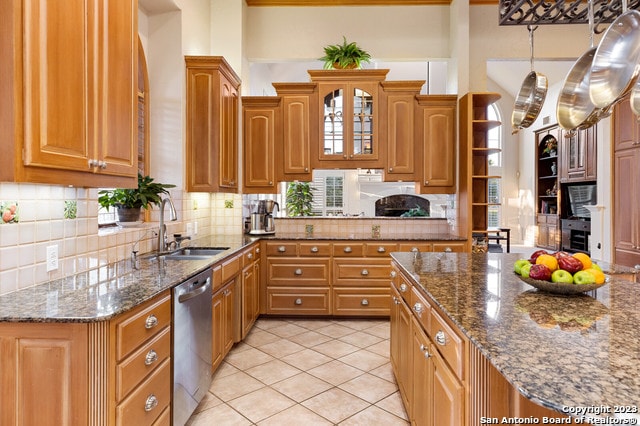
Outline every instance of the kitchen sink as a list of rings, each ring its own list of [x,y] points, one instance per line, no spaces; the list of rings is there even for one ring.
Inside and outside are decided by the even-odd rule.
[[[229,247],[214,247],[208,248],[201,247],[193,248],[189,247],[185,247],[163,255],[164,259],[169,260],[205,260],[222,253],[229,249]],[[157,255],[153,256],[157,258]]]

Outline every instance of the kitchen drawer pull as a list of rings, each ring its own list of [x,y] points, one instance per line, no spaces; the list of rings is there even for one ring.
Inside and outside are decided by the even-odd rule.
[[[385,247],[380,246],[379,248],[378,246],[377,252],[380,253],[385,253],[386,251]]]
[[[429,185],[429,181],[425,181],[424,183],[425,185]]]
[[[368,306],[369,304],[369,303],[368,299],[364,298],[366,299],[362,299],[361,304],[363,306]]]
[[[397,275],[396,271],[394,270],[393,269],[390,273],[390,276],[393,278],[395,278]]]
[[[413,310],[420,316],[424,309],[423,305],[420,302],[416,302],[413,307]]]
[[[259,247],[256,248],[256,252],[258,255],[261,251]]]
[[[297,298],[294,303],[296,304],[294,305],[302,305],[302,300],[301,298]]]
[[[284,253],[286,251],[286,247],[284,246],[279,246],[277,250],[279,251],[277,252]]]
[[[420,251],[418,247],[412,247],[410,251],[415,253]]]
[[[343,251],[345,253],[350,253],[352,252],[352,248],[349,246],[348,246],[344,248]]]
[[[406,283],[402,283],[399,288],[401,292],[405,293],[408,289],[408,287]]]
[[[157,317],[153,314],[150,314],[146,319],[145,323],[145,327],[146,329],[150,329],[158,325],[158,321]]]
[[[424,344],[420,344],[420,348],[419,346],[421,352],[423,352],[427,349],[425,345]]]
[[[152,349],[151,348],[147,354],[146,353],[145,360],[145,365],[148,366],[149,366],[158,360],[158,356],[156,352]]]
[[[300,276],[298,275],[302,275],[303,272],[302,269],[299,268],[295,270],[294,273],[294,274]]]
[[[437,344],[444,346],[446,343],[446,337],[443,331],[441,330],[439,330],[436,334],[435,339]]]
[[[318,247],[314,246],[309,250],[313,253],[317,253],[319,251]]]
[[[361,275],[366,276],[370,273],[369,272],[367,269],[363,269],[361,272]]]
[[[452,252],[452,251],[451,247],[446,247],[444,250],[444,252],[448,253]]]
[[[250,253],[247,255],[248,259],[252,259],[253,258],[253,254],[251,253]]]
[[[151,393],[146,400],[144,408],[146,412],[149,412],[155,408],[158,404],[158,400],[156,396],[152,394]]]
[[[401,304],[400,303],[399,299],[396,296],[392,296],[393,303],[397,305],[397,304]]]

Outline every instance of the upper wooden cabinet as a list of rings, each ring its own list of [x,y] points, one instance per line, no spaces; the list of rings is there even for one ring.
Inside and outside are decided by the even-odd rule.
[[[194,192],[223,192],[234,193],[238,192],[238,124],[239,102],[238,90],[240,85],[240,79],[223,57],[217,56],[185,56],[187,79],[187,98],[186,115],[187,125],[186,148],[186,190]]]
[[[457,95],[421,95],[417,97],[416,142],[417,173],[416,178],[418,193],[456,193],[456,134]]]
[[[85,186],[135,186],[137,182],[137,109],[137,0],[50,2],[42,0],[3,1],[0,22],[0,49],[3,53],[0,59],[0,125],[5,152],[0,161],[0,180]]]
[[[277,192],[276,170],[275,172],[276,141],[280,139],[281,128],[278,124],[280,120],[280,97],[242,97],[243,123],[243,193],[253,193],[264,194]]]
[[[593,126],[586,129],[575,132],[562,132],[561,138],[559,142],[559,150],[560,162],[559,166],[560,182],[564,183],[588,181],[595,181],[597,178],[596,166],[597,162],[597,126]]]
[[[345,162],[356,162],[360,167],[379,168],[384,167],[384,156],[381,152],[379,121],[380,117],[380,96],[381,89],[380,82],[384,80],[388,70],[309,70],[312,82],[317,82],[320,125],[318,132],[319,141],[316,153],[312,158],[312,164],[317,168],[345,167]]]

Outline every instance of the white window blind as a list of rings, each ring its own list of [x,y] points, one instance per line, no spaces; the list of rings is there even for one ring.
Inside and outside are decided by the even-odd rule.
[[[343,214],[344,210],[344,175],[336,174],[338,175],[321,175],[315,176],[312,182],[313,196],[312,210],[314,215],[326,216]]]

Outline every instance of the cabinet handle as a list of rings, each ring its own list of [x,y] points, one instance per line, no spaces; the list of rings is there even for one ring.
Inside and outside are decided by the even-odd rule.
[[[397,275],[396,271],[394,270],[393,269],[390,273],[390,276],[393,278],[395,278]]]
[[[352,248],[349,246],[348,246],[344,248],[343,251],[345,253],[350,253],[352,252]]]
[[[389,167],[389,172],[393,172],[393,168],[391,167]]]
[[[144,408],[146,412],[149,412],[155,408],[158,404],[158,400],[156,396],[152,394],[151,393],[146,400]]]
[[[425,181],[424,183],[425,187],[427,185],[429,185],[429,181]]]
[[[453,252],[452,251],[451,247],[446,247],[444,250],[444,252],[451,253],[449,252]]]
[[[363,306],[367,306],[369,305],[369,301],[365,298],[366,299],[362,299],[361,304]]]
[[[277,250],[278,250],[278,252],[284,253],[286,251],[286,247],[284,246],[279,246]]]
[[[88,167],[91,168],[95,166],[96,164],[96,160],[92,159],[89,159],[88,162]]]
[[[158,360],[158,356],[156,352],[152,349],[151,348],[147,354],[146,353],[145,360],[145,365],[148,366],[152,364]]]
[[[104,169],[103,170],[107,168],[107,165],[106,161],[98,161],[97,165],[100,169]]]
[[[294,303],[296,304],[294,305],[302,305],[302,300],[301,298],[297,298]]]
[[[302,273],[302,269],[299,268],[295,270],[294,273],[296,275],[302,275],[303,271]]]
[[[258,246],[256,249],[256,253],[259,254],[261,250],[260,249]]]
[[[317,253],[319,251],[318,247],[315,246],[313,247],[309,250],[313,253]]]
[[[252,259],[253,258],[253,254],[251,253],[250,253],[247,255],[248,259]]]
[[[361,272],[361,275],[366,276],[370,273],[368,271],[367,269],[363,269]]]
[[[436,334],[435,339],[437,344],[444,346],[446,343],[446,337],[443,331],[441,330],[439,330]]]
[[[403,291],[403,293],[407,291],[408,287],[406,283],[402,283],[399,288],[402,293]]]
[[[306,172],[310,171],[309,170],[308,167],[305,167],[304,170]]]
[[[394,296],[392,296],[392,299],[395,305],[396,303],[396,305],[400,304],[400,302],[398,298]]]
[[[424,309],[421,303],[420,302],[416,302],[413,307],[413,310],[420,316]]]
[[[269,184],[270,186],[273,185],[273,181],[269,181]]]
[[[150,329],[154,327],[158,324],[158,320],[156,316],[154,314],[150,314],[146,319],[145,323],[145,327],[146,329]]]
[[[377,252],[380,253],[385,253],[386,251],[386,249],[384,247],[380,246],[379,248],[378,246]]]

